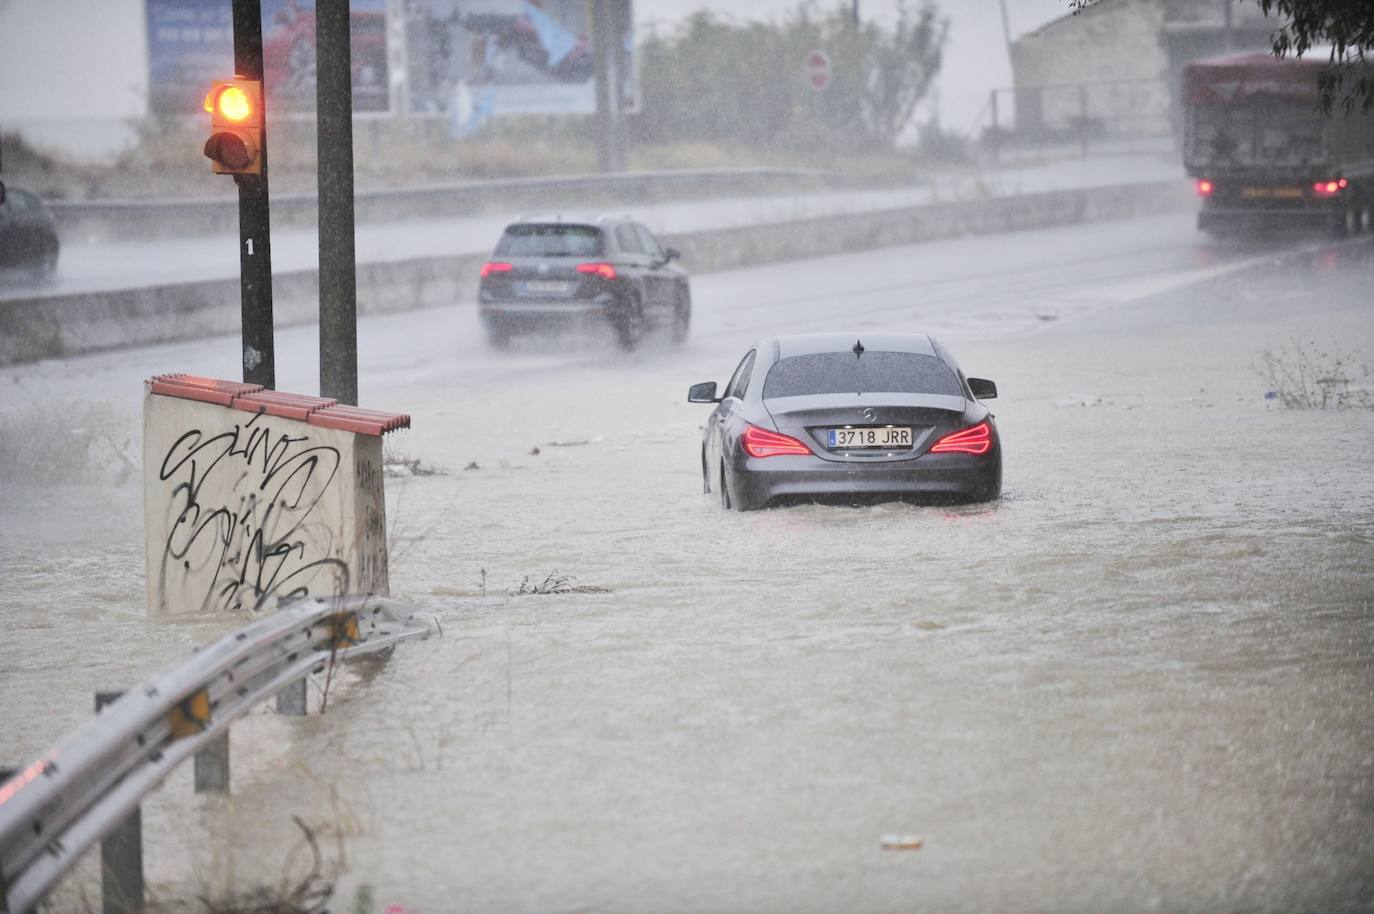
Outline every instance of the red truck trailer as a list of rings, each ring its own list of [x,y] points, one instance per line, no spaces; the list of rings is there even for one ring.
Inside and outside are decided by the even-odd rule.
[[[1189,65],[1183,70],[1184,162],[1202,200],[1198,228],[1220,237],[1285,227],[1319,228],[1346,234],[1371,231],[1374,218],[1374,112],[1364,112],[1358,104],[1348,115],[1338,103],[1329,116],[1318,108],[1317,75],[1328,66],[1325,54],[1300,59],[1277,59],[1266,53],[1252,53],[1202,60]]]

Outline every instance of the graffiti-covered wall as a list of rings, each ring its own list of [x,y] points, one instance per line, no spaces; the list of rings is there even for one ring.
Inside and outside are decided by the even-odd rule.
[[[145,398],[144,483],[149,605],[152,615],[263,611],[302,597],[354,593],[389,594],[381,432],[386,422],[356,422],[357,409],[332,406],[332,401],[260,391],[248,386],[196,378],[193,385],[172,378],[150,381]]]

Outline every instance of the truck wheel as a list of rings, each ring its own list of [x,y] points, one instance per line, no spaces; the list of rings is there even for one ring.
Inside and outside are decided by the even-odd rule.
[[[1359,234],[1361,226],[1361,219],[1359,213],[1354,205],[1348,204],[1345,209],[1344,216],[1344,235],[1350,237]]]
[[[1360,231],[1363,233],[1368,233],[1374,230],[1374,205],[1366,204],[1361,207],[1360,214]]]

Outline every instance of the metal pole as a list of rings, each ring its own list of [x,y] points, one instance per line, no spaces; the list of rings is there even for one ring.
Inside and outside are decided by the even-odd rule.
[[[212,740],[194,755],[194,793],[229,793],[230,771],[229,733],[225,731],[223,735]]]
[[[127,819],[101,841],[101,862],[102,906],[104,914],[134,914],[144,909],[145,891],[141,831],[141,807],[136,807]],[[104,707],[118,700],[124,692],[96,692],[95,705],[97,713]]]
[[[1086,157],[1088,153],[1088,109],[1087,88],[1085,84],[1080,83],[1078,87],[1079,105],[1079,120],[1081,156]]]
[[[239,195],[242,349],[243,380],[275,389],[275,370],[268,178],[268,148],[264,97],[263,124],[260,151],[262,170],[260,175],[235,175]],[[232,0],[236,76],[262,81],[263,75],[261,0]]]
[[[1001,143],[998,108],[998,93],[996,89],[991,89],[990,95],[991,131],[993,159],[995,163],[1000,162],[1000,147]]]
[[[593,43],[594,65],[594,81],[596,112],[595,127],[597,148],[598,170],[606,174],[615,170],[614,117],[611,87],[611,49],[607,36],[610,18],[606,13],[604,0],[588,0],[587,6]]]
[[[613,158],[617,172],[627,170],[627,126],[625,111],[627,98],[625,88],[629,78],[630,65],[624,39],[632,30],[632,0],[612,0],[613,14],[610,18],[608,44],[612,50],[609,86],[613,105],[613,121],[612,128]]]
[[[320,314],[320,396],[335,398],[344,404],[358,404],[357,359],[356,270],[355,250],[351,65],[349,3],[345,0],[320,0],[315,4],[317,56],[317,116]]]

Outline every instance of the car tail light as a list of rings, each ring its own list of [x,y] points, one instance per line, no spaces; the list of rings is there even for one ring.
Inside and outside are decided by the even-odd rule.
[[[1206,197],[1211,195],[1215,189],[1214,183],[1208,179],[1203,178],[1196,181],[1196,191],[1199,196]]]
[[[811,451],[804,443],[797,439],[783,434],[767,430],[748,424],[740,440],[747,455],[758,458],[785,455],[810,455]]]
[[[513,269],[512,263],[498,262],[485,262],[481,268],[480,273],[480,278],[486,278],[495,273],[510,273]]]
[[[974,426],[951,433],[941,438],[929,449],[929,453],[961,453],[980,455],[987,453],[991,447],[991,426],[986,422],[982,422]]]
[[[1334,180],[1320,181],[1313,184],[1314,195],[1328,197],[1336,195],[1349,184],[1347,179],[1342,178]]]
[[[606,263],[581,263],[576,268],[579,273],[589,274],[593,274],[607,280],[614,280],[617,275],[615,268],[612,264]]]

